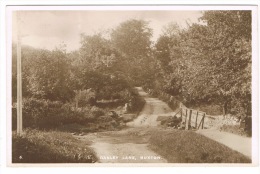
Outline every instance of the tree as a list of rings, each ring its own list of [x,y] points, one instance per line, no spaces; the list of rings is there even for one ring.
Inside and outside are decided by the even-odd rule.
[[[121,55],[120,60],[122,71],[128,76],[128,80],[131,81],[134,85],[138,85],[145,84],[147,78],[150,74],[150,69],[149,64],[153,61],[151,53],[151,42],[152,30],[148,26],[148,22],[141,20],[132,19],[122,23],[114,30],[112,32],[111,36],[112,42],[115,48],[118,49]]]
[[[163,86],[163,91],[175,96],[180,94],[181,92],[182,73],[183,69],[183,61],[180,44],[181,42],[181,33],[182,31],[177,24],[173,23],[170,23],[163,28],[163,34],[160,36],[155,45],[155,55],[157,62],[157,80],[160,85],[158,86]]]
[[[148,57],[151,50],[151,40],[152,32],[151,28],[148,27],[148,22],[141,20],[132,19],[122,23],[114,30],[113,31],[111,35],[112,41],[116,48],[118,49],[124,54],[128,57],[132,57],[132,59],[138,59],[138,57]]]
[[[28,77],[29,85],[29,89],[34,97],[45,99],[53,100],[66,101],[70,100],[73,95],[73,91],[70,87],[70,64],[67,58],[67,54],[62,51],[57,49],[53,51],[42,50],[38,50],[37,54],[32,61],[30,70],[30,74]]]
[[[109,99],[113,98],[116,94],[114,93],[119,93],[129,88],[129,85],[124,77],[124,75],[122,72],[122,62],[120,62],[120,53],[112,46],[111,41],[107,39],[100,33],[90,36],[82,34],[81,37],[81,47],[79,51],[71,53],[70,57],[72,58],[72,72],[73,90],[86,90],[90,88],[96,92],[96,99]]]
[[[81,36],[81,47],[79,51],[81,61],[80,64],[82,64],[83,62],[84,67],[89,69],[96,70],[102,70],[100,71],[106,70],[113,65],[116,61],[116,56],[117,52],[111,46],[111,42],[103,37],[101,33],[90,36],[83,34]]]
[[[214,84],[215,89],[211,90],[217,93],[219,99],[223,105],[223,110],[224,114],[227,113],[227,106],[230,105],[231,101],[238,100],[247,100],[250,105],[251,97],[251,75],[250,71],[251,65],[251,11],[208,11],[203,14],[202,20],[207,23],[208,35],[208,50],[205,54],[211,57],[210,64],[215,66],[210,66],[211,76],[212,77],[211,84]],[[243,86],[243,88],[239,87]]]
[[[241,113],[249,115],[251,111],[251,11],[206,11],[201,18],[204,24],[192,24],[185,30],[179,30],[174,24],[168,25],[173,28],[163,29],[170,32],[165,32],[158,40],[156,44],[156,57],[162,70],[160,72],[161,75],[157,77],[164,87],[159,87],[165,92],[178,97],[187,105],[191,105],[202,103],[215,103],[223,106],[223,114],[230,112],[237,114]]]

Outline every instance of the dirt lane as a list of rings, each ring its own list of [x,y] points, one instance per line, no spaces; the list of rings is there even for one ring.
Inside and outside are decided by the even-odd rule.
[[[139,94],[147,101],[143,109],[138,116],[134,121],[126,124],[131,128],[120,131],[111,131],[99,133],[94,133],[83,136],[78,138],[90,143],[90,147],[94,148],[100,163],[166,163],[167,161],[154,152],[148,147],[149,133],[153,127],[157,126],[157,120],[156,122],[158,116],[168,116],[174,114],[173,112],[166,103],[156,98],[150,98],[146,92],[145,93],[141,87],[137,87]]]
[[[151,132],[164,128],[156,127],[158,124],[157,120],[158,116],[167,116],[175,114],[169,107],[166,103],[156,98],[149,97],[147,93],[141,88],[137,88],[139,94],[147,101],[143,109],[135,120],[127,124],[130,128],[119,131],[111,131],[96,133],[91,133],[84,136],[77,136],[78,139],[85,141],[88,145],[94,149],[101,163],[167,163],[167,161],[157,154],[150,149],[148,145],[148,141],[151,135]],[[237,151],[251,158],[251,138],[242,137],[240,136],[218,131],[219,130],[205,129],[203,130],[198,130],[197,133],[201,134],[209,138],[219,142],[227,146],[232,149]]]
[[[146,103],[144,106],[143,110],[141,111],[139,115],[134,121],[127,123],[128,126],[135,127],[144,127],[157,126],[159,122],[156,121],[159,115],[160,116],[172,116],[175,114],[170,107],[166,103],[162,101],[157,98],[153,98],[149,97],[147,93],[143,91],[144,90],[140,87],[136,87],[136,88],[141,96],[145,99]]]
[[[96,133],[92,133],[84,136],[77,136],[77,138],[82,140],[89,144],[89,147],[92,147],[96,153],[100,163],[167,163],[167,161],[157,154],[151,150],[148,146],[148,141],[150,136],[149,129],[144,129],[146,130],[135,128],[131,128],[120,131],[112,131]]]
[[[113,144],[102,142],[97,142],[92,146],[97,154],[101,163],[163,163],[168,162],[162,158],[158,155],[152,151],[148,149],[146,144],[125,143],[123,144]]]

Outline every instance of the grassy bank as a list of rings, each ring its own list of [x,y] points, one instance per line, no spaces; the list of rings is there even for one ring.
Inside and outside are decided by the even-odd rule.
[[[12,162],[15,163],[92,163],[97,161],[95,154],[85,143],[73,137],[71,134],[54,131],[47,131],[49,132],[34,130],[26,130],[22,136],[18,136],[17,134],[13,132],[12,141]]]
[[[191,131],[171,130],[161,130],[153,132],[149,142],[151,148],[166,159],[171,163],[249,163],[252,161],[243,155],[217,142]]]
[[[220,127],[220,130],[226,132],[232,133],[238,135],[246,137],[251,137],[252,135],[252,134],[251,130],[245,131],[245,130],[240,128],[240,125],[222,125],[224,126]]]

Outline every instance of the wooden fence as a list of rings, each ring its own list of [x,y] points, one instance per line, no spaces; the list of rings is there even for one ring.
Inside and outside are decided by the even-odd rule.
[[[192,129],[203,129],[211,127],[213,122],[214,122],[215,118],[207,115],[206,113],[198,110],[188,108],[182,104],[180,104],[180,108],[179,109],[176,113],[175,116],[180,115],[178,116],[182,118],[182,123],[186,124],[185,125],[185,129],[187,130]]]
[[[176,113],[175,116],[180,117],[182,118],[182,122],[185,123],[185,129],[191,129],[189,128],[198,129],[205,129],[222,125],[222,121],[223,122],[220,116],[215,116],[207,115],[206,112],[201,111],[193,109],[188,108],[180,102],[178,101],[172,96],[168,94],[162,92],[158,94],[160,95],[159,96],[163,98],[174,111],[180,104],[179,108]],[[152,89],[148,92],[151,94],[152,93]],[[172,104],[173,102],[176,107],[174,107],[172,106]]]

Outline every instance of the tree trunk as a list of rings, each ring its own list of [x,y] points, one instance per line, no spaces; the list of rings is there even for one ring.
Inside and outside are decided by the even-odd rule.
[[[227,113],[228,101],[225,101],[223,105],[223,116],[225,117]]]

